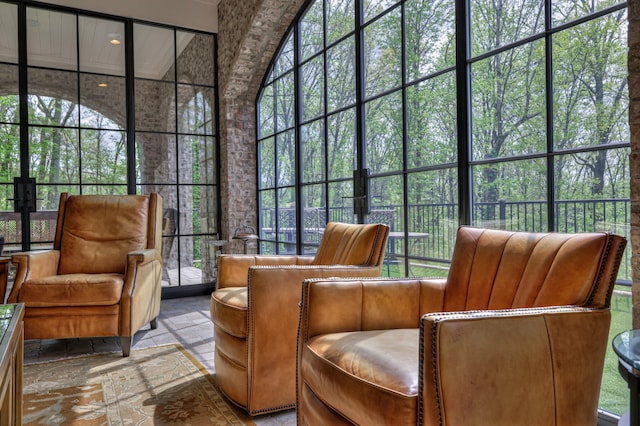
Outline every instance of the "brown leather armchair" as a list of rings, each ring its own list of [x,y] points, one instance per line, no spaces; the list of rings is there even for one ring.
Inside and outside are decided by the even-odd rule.
[[[253,415],[292,408],[295,404],[296,343],[302,282],[305,278],[338,277],[375,277],[380,275],[389,232],[387,225],[357,225],[332,222],[327,225],[315,257],[297,256],[222,255],[219,259],[217,290],[211,296],[211,315],[214,326],[216,381],[227,397]]]
[[[158,194],[142,195],[72,195],[62,193],[60,199],[53,250],[18,253],[12,256],[12,262],[17,265],[15,280],[8,298],[8,303],[25,303],[24,327],[25,339],[36,339],[120,336],[124,356],[129,356],[133,334],[149,322],[155,329],[160,309],[162,260],[161,249],[162,198]]]
[[[609,303],[626,240],[619,236],[603,233],[575,234],[540,234],[479,229],[464,227],[459,229],[449,274],[446,279],[305,280],[299,335],[297,409],[298,425],[382,425],[472,425],[595,425],[610,319]]]

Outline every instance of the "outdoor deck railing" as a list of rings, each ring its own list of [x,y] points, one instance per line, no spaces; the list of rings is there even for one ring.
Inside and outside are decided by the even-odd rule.
[[[374,212],[384,212],[388,216],[391,211],[389,223],[392,233],[398,235],[390,245],[391,255],[398,256],[405,256],[405,244],[408,244],[408,254],[410,258],[426,262],[446,263],[450,259],[458,226],[458,204],[414,204],[408,206],[408,226],[404,226],[404,217],[402,206],[378,205],[372,208],[371,221],[378,219]],[[553,206],[557,232],[576,232],[609,231],[630,238],[630,199],[600,199],[598,200],[572,200],[556,201]],[[546,232],[548,219],[547,203],[543,201],[523,201],[517,202],[501,201],[494,203],[475,203],[473,207],[474,226],[535,232]],[[293,209],[287,209],[286,215],[279,211],[278,218],[287,217],[287,224],[276,223],[275,209],[262,209],[261,239],[274,240],[277,231],[279,236],[278,241],[290,245],[295,244],[295,221],[291,218]],[[329,208],[329,221],[353,222],[353,212],[351,208]],[[631,281],[631,268],[630,261],[631,251],[627,248],[619,273],[619,279],[622,283]],[[310,224],[310,209],[305,209],[305,230],[323,228],[324,223]],[[313,244],[318,241],[318,233],[306,231],[303,236],[303,243]],[[405,230],[408,234],[406,241],[402,234]],[[419,237],[428,234],[428,238]],[[315,216],[324,218],[323,214]]]

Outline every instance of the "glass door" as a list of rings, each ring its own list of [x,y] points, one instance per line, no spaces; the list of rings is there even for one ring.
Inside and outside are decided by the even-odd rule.
[[[33,7],[0,1],[0,133],[2,160],[0,164],[0,235],[5,237],[4,255],[23,250],[50,248],[54,239],[60,194],[138,194],[159,193],[164,200],[163,223],[163,285],[169,293],[187,285],[211,286],[215,280],[215,247],[210,247],[210,241],[218,240],[217,137],[215,75],[215,35],[103,16],[46,7]]]

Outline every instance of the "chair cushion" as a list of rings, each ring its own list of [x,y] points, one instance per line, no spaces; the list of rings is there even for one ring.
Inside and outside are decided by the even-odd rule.
[[[74,274],[50,276],[26,281],[21,286],[17,301],[19,303],[24,303],[28,307],[80,306],[110,305],[119,304],[124,284],[124,278],[122,274],[111,273],[109,274]]]
[[[149,196],[116,196],[85,195],[81,196],[70,196],[66,202],[60,246],[61,255],[58,274],[97,273],[125,273],[128,252],[145,249],[147,245],[149,202]]]
[[[243,338],[247,338],[247,308],[248,304],[247,287],[226,287],[218,289],[212,293],[210,306],[212,321],[215,325],[234,337]]]
[[[303,386],[307,385],[322,402],[349,419],[353,424],[396,424],[401,418],[403,424],[415,424],[418,410],[419,344],[419,329],[393,329],[327,334],[311,339],[303,349],[301,364],[301,375],[304,379]]]

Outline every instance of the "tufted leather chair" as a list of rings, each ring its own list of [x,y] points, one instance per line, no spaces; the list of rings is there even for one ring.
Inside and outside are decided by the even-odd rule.
[[[447,279],[305,280],[299,335],[297,408],[298,424],[305,425],[472,425],[595,425],[610,319],[609,302],[626,242],[622,237],[605,233],[574,234],[510,232],[461,227],[458,234]]]
[[[379,277],[388,238],[389,227],[377,224],[359,225],[332,222],[327,224],[315,257],[297,256],[222,255],[219,259],[217,290],[211,296],[211,317],[214,325],[216,381],[227,397],[252,415],[293,408],[295,403],[296,342],[302,281],[307,278],[338,277]]]
[[[25,303],[24,327],[25,339],[36,339],[120,336],[124,356],[129,356],[133,334],[149,322],[155,329],[160,309],[162,260],[161,255],[162,198],[158,194],[142,195],[72,195],[62,193],[60,199],[53,250],[18,253],[12,256],[12,262],[17,265],[15,281],[8,298],[8,303]]]

